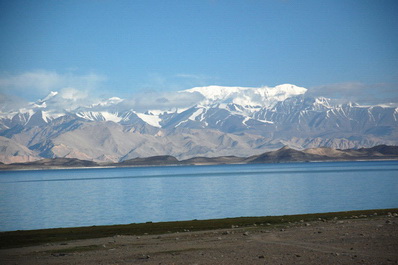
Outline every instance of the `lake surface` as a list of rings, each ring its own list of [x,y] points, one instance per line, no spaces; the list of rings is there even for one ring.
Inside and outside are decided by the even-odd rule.
[[[398,161],[379,161],[377,162],[337,162],[239,165],[154,167],[92,169],[45,170],[29,171],[0,171],[0,231],[82,226],[103,225],[166,221],[252,216],[282,215],[368,209],[398,208]]]

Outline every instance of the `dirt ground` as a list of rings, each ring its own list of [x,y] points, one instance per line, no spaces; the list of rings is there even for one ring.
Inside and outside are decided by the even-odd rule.
[[[117,236],[104,238],[62,242],[54,244],[46,244],[38,246],[0,250],[0,264],[140,264],[259,264],[398,264],[398,217],[392,215],[369,218],[365,217],[330,221],[321,220],[312,222],[301,222],[280,226],[256,226],[241,228],[236,226],[229,229],[195,232],[170,233],[159,235],[129,236]]]

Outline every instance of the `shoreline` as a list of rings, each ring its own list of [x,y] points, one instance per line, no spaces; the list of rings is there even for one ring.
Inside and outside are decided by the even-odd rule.
[[[392,208],[388,209],[382,209],[360,210],[319,213],[272,216],[250,217],[242,217],[215,219],[181,221],[137,223],[113,225],[76,227],[64,228],[56,228],[32,230],[26,230],[8,231],[0,232],[0,249],[16,248],[56,242],[87,239],[92,239],[120,235],[133,235],[135,236],[157,234],[178,233],[188,231],[200,231],[224,229],[234,227],[267,226],[277,226],[289,223],[302,222],[309,222],[319,220],[355,219],[362,218],[370,218],[382,215],[388,215],[392,213],[398,215],[398,208]]]
[[[56,166],[45,166],[41,167],[27,166],[22,166],[13,167],[12,164],[5,164],[0,166],[0,172],[13,171],[33,171],[48,170],[87,169],[101,169],[124,168],[131,168],[154,167],[171,167],[194,166],[208,166],[231,165],[245,165],[268,164],[275,164],[310,163],[322,163],[345,162],[370,162],[393,161],[398,161],[398,158],[374,158],[372,159],[364,159],[342,160],[325,160],[303,161],[283,161],[279,162],[259,163],[203,163],[181,164],[167,164],[163,165],[159,164],[153,165],[147,164],[149,165],[114,165],[84,166],[78,167]]]
[[[72,238],[73,232],[81,233],[85,230],[77,228],[65,230],[56,229],[52,231],[55,238],[44,234],[35,234],[41,241],[22,246],[13,246],[0,249],[0,263],[6,265],[34,265],[57,264],[61,265],[78,264],[90,265],[105,264],[145,264],[149,265],[170,264],[226,264],[231,265],[282,264],[286,265],[307,264],[311,265],[326,264],[398,264],[398,208],[393,209],[357,211],[287,216],[255,217],[179,222],[141,224],[141,229],[121,232],[115,227],[100,227],[96,237],[83,236],[79,238]],[[4,234],[0,234],[0,239],[4,240]]]

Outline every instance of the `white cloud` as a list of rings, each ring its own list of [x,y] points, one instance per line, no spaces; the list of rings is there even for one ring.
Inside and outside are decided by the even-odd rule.
[[[381,83],[375,84],[367,84],[360,82],[344,82],[342,83],[327,84],[313,87],[308,90],[307,94],[314,96],[320,96],[324,97],[331,98],[343,101],[352,101],[360,103],[369,104],[389,103],[393,103],[397,102],[398,96],[398,85],[396,84]]]
[[[142,90],[151,91],[174,91],[183,90],[198,86],[204,86],[212,83],[215,78],[208,76],[199,74],[181,73],[171,75],[167,75],[158,73],[149,73],[146,82],[140,85]]]
[[[0,113],[2,112],[6,113],[7,112],[12,112],[16,111],[20,108],[27,105],[27,102],[25,101],[21,98],[16,96],[3,94],[4,93],[0,93]]]
[[[152,92],[143,93],[134,95],[134,97],[121,103],[120,106],[126,109],[133,109],[138,111],[155,110],[167,110],[175,108],[185,108],[190,107],[198,103],[203,100],[203,96],[199,93],[177,92],[164,92],[160,93]]]
[[[87,98],[88,96],[88,92],[84,90],[79,90],[75,88],[71,87],[66,87],[68,88],[63,88],[60,93],[61,97],[64,99],[73,100],[71,101],[76,101]]]
[[[0,76],[0,90],[4,93],[18,95],[33,100],[47,95],[51,91],[60,91],[63,89],[73,88],[79,91],[89,91],[99,87],[102,82],[106,80],[106,77],[93,73],[85,74],[81,75],[69,72],[67,73],[60,73],[53,71],[38,70],[14,75],[4,74]]]

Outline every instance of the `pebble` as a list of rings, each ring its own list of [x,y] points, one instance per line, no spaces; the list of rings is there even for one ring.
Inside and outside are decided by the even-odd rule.
[[[148,255],[143,255],[138,259],[148,259],[151,257]]]
[[[66,256],[66,254],[64,253],[54,253],[50,255],[53,255],[51,256],[57,257]]]

